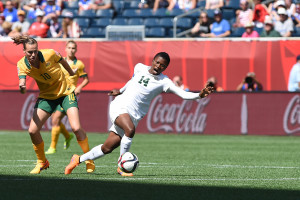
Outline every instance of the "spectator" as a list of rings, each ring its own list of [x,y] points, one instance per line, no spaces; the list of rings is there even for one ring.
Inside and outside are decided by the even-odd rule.
[[[259,37],[259,36],[258,32],[254,30],[255,24],[252,22],[250,22],[246,24],[245,27],[245,31],[242,35],[242,38],[255,38]]]
[[[181,9],[185,11],[186,11],[196,8],[197,0],[171,0],[170,4],[168,8],[168,10],[177,9]]]
[[[95,8],[94,7],[94,5],[92,0],[81,0],[78,2],[79,8],[79,12],[83,10],[87,10]]]
[[[24,34],[28,32],[30,25],[30,24],[26,19],[25,21],[26,15],[25,11],[21,10],[18,10],[17,14],[18,16],[19,21],[13,23],[12,28],[13,31],[19,30]]]
[[[255,22],[256,27],[261,28],[263,27],[264,19],[265,21],[265,16],[268,15],[268,11],[267,7],[263,4],[261,4],[261,0],[254,0],[255,8],[254,6],[253,22]]]
[[[285,1],[283,0],[279,0],[275,2],[271,8],[268,8],[268,11],[271,17],[274,22],[279,20],[279,15],[277,13],[278,9],[281,8],[286,8]]]
[[[54,13],[52,13],[50,14],[46,17],[48,22],[50,25],[50,26],[49,30],[48,35],[53,38],[58,38],[62,37],[62,32],[63,34],[62,27],[61,23],[58,22],[58,16]]]
[[[195,24],[191,31],[190,36],[193,37],[202,37],[203,34],[207,34],[210,33],[210,27],[211,23],[206,12],[201,12],[199,18],[198,22]]]
[[[253,13],[252,9],[249,8],[249,4],[247,0],[241,0],[240,3],[241,10],[237,10],[236,13],[236,23],[232,25],[235,27],[244,27],[248,22],[252,22],[253,17]]]
[[[45,18],[43,21],[44,16],[44,12],[40,10],[39,9],[36,13],[37,19],[36,17],[36,22],[35,22],[31,25],[29,29],[28,34],[32,37],[46,38],[47,37],[47,33],[49,29],[49,27],[45,22]]]
[[[37,11],[41,11],[41,10],[37,5],[38,1],[37,3],[37,0],[30,0],[28,4],[26,5],[24,5],[23,9],[27,11],[27,18],[30,22],[34,22],[36,19],[36,13]]]
[[[215,10],[214,14],[215,22],[212,24],[211,29],[211,33],[204,34],[203,32],[202,37],[212,37],[210,38],[219,37],[226,37],[230,35],[230,25],[228,21],[224,19],[222,19],[222,14],[220,10]]]
[[[238,86],[237,89],[237,91],[262,91],[263,89],[262,84],[256,80],[256,76],[254,72],[248,72],[246,76]]]
[[[288,17],[286,10],[287,9],[281,8],[279,8],[278,11],[278,13],[280,20],[275,22],[275,30],[279,32],[282,37],[289,37],[291,36],[294,29],[293,28],[293,24],[292,20]]]
[[[10,34],[12,30],[11,27],[12,29],[12,23],[7,21],[4,21],[2,25],[2,29],[3,29],[1,33],[0,33],[2,37],[7,37],[11,36]]]
[[[222,0],[206,0],[205,10],[206,8],[206,10],[213,9],[221,9],[224,5],[224,1]]]
[[[300,27],[300,0],[295,0],[295,8],[293,12],[294,20],[296,27]]]
[[[3,13],[5,17],[5,21],[12,22],[12,23],[18,21],[17,10],[17,9],[13,7],[13,5],[11,1],[6,1],[5,6],[4,12]]]
[[[5,17],[4,17],[3,13],[0,13],[0,36],[3,31],[2,25],[5,21]]]
[[[293,17],[293,12],[295,9],[295,3],[292,2],[292,0],[285,0],[285,7],[287,11],[287,13],[289,17]]]
[[[289,77],[288,87],[288,91],[292,92],[299,91],[300,89],[300,56],[299,54],[296,58],[296,64],[294,64],[290,72]]]
[[[73,20],[73,13],[71,12],[66,12],[64,16],[63,23],[62,22],[63,34],[63,38],[79,38],[80,36],[80,28],[78,24]]]
[[[171,0],[148,0],[146,4],[143,5],[147,5],[143,7],[146,8],[153,8],[154,13],[157,9],[162,8],[168,8],[170,4]]]
[[[186,91],[190,91],[189,90],[188,86],[187,86],[183,84],[183,80],[181,76],[175,76],[173,79],[174,84],[178,87],[179,87],[184,90]]]
[[[95,0],[93,6],[92,4],[92,8],[96,10],[109,9],[113,7],[112,0]]]
[[[274,26],[270,16],[266,17],[268,16],[266,16],[264,24],[265,24],[264,27],[264,29],[261,34],[260,37],[281,37],[280,33],[278,31],[274,30]]]
[[[4,10],[3,3],[4,2],[0,1],[0,13],[3,13]]]
[[[61,7],[57,5],[55,5],[55,0],[47,0],[47,4],[44,9],[45,15],[46,17],[49,14],[53,13],[59,16],[61,15]]]
[[[225,90],[221,87],[219,85],[218,87],[218,82],[215,76],[211,76],[213,77],[210,77],[207,81],[206,85],[209,86],[213,87],[213,90],[217,92],[221,92]]]

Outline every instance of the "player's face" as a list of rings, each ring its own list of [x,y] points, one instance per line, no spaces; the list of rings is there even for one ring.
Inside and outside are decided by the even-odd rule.
[[[38,45],[36,44],[26,44],[26,49],[24,49],[24,52],[26,57],[30,63],[31,63],[35,62],[38,58]]]
[[[68,57],[74,57],[77,51],[76,45],[72,43],[68,43],[68,45],[66,47],[66,52]]]
[[[167,61],[163,58],[159,56],[153,59],[155,60],[152,61],[152,65],[150,69],[149,68],[149,73],[153,74],[154,75],[158,75],[164,71],[164,69],[165,71],[168,65]]]

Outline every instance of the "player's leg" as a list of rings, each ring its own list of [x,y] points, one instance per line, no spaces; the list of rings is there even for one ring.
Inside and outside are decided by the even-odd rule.
[[[132,143],[132,138],[134,137],[135,131],[135,126],[129,114],[127,113],[123,113],[125,114],[120,114],[116,119],[114,123],[123,130],[124,130],[124,135],[121,140],[120,149],[120,155],[124,154],[124,153],[129,151]]]
[[[80,124],[79,116],[79,112],[77,107],[72,107],[67,110],[67,114],[69,121],[70,124],[73,131],[76,136],[78,143],[85,154],[86,153],[89,151],[88,137],[87,137],[85,132],[82,128]],[[95,166],[92,160],[87,160],[86,163],[86,169],[88,173],[94,172]]]
[[[49,149],[44,153],[48,154],[52,154],[56,153],[56,147],[59,137],[60,131],[61,133],[60,122],[61,120],[64,116],[64,114],[57,109],[62,109],[60,105],[58,105],[56,110],[52,115],[51,120],[52,124],[51,137],[51,143]]]
[[[108,137],[104,143],[105,144],[101,144],[93,148],[88,152],[80,156],[76,155],[73,155],[69,164],[65,169],[65,174],[70,174],[74,168],[80,164],[82,162],[84,162],[88,160],[94,160],[100,158],[109,153],[110,153],[116,148],[120,145],[121,137],[115,133],[111,131]]]
[[[69,120],[72,130],[76,136],[78,143],[85,154],[86,153],[90,150],[89,149],[88,139],[85,132],[80,125],[79,112],[77,101],[77,99],[74,93],[71,93],[71,94],[63,98],[63,100],[61,104],[64,109],[65,110]],[[89,174],[95,170],[95,166],[93,161],[92,160],[88,160],[87,162],[86,160],[86,169]]]
[[[28,131],[30,135],[37,158],[38,159],[36,167],[29,173],[34,174],[39,174],[41,170],[46,169],[49,167],[49,163],[46,158],[45,156],[44,149],[44,142],[41,136],[40,131],[43,125],[50,116],[50,113],[38,108],[35,108],[33,114]]]

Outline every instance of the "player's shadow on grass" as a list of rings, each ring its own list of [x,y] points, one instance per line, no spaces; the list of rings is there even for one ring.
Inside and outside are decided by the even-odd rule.
[[[146,184],[141,182],[137,184],[134,180],[126,179],[117,181],[97,180],[80,180],[73,176],[62,178],[48,178],[40,175],[32,176],[6,176],[0,175],[0,189],[1,199],[5,200],[8,199],[28,199],[32,200],[37,199],[51,199],[55,200],[78,199],[85,199],[89,200],[96,199],[110,200],[119,199],[137,199],[146,200],[150,199],[165,200],[171,199],[172,200],[181,199],[185,200],[189,199],[218,200],[233,200],[237,199],[246,200],[295,200],[300,198],[300,191],[286,190],[251,189],[247,188],[222,187],[206,186],[187,186],[160,184]]]

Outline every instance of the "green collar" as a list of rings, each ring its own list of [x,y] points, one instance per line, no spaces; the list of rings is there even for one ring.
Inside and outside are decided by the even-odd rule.
[[[38,51],[39,60],[43,63],[44,61],[45,63],[45,60],[43,56],[42,52]],[[28,69],[31,69],[31,66],[26,56],[25,59],[25,63]]]
[[[75,64],[76,66],[77,60],[76,56],[73,62],[74,66]],[[63,58],[66,60],[67,60],[67,57]]]

